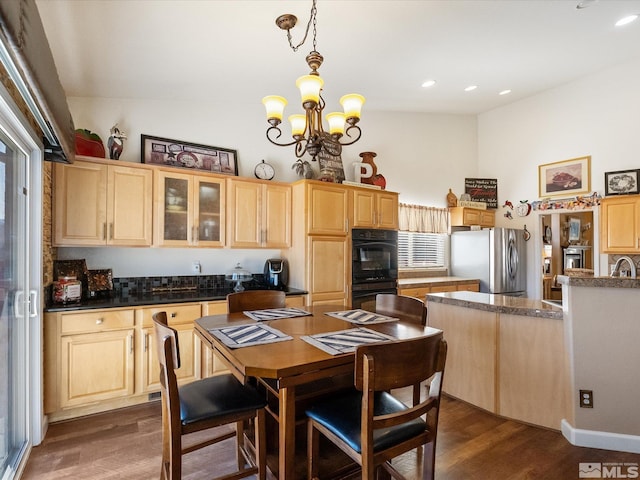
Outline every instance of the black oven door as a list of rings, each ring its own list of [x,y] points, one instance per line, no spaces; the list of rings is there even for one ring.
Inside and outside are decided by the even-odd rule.
[[[393,231],[377,231],[355,230],[354,228],[352,243],[352,280],[354,285],[358,284],[387,281],[397,279],[397,232]]]

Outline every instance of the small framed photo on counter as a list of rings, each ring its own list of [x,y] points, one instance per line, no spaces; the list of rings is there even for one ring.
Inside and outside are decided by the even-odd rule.
[[[639,178],[640,169],[632,169],[630,170],[617,171],[609,172],[605,172],[605,196],[617,195],[634,194],[640,193],[638,182]]]

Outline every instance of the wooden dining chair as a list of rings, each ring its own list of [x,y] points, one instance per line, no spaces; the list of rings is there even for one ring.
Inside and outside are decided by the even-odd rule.
[[[422,479],[434,479],[436,442],[441,391],[447,350],[442,331],[432,336],[372,344],[358,347],[355,353],[355,389],[315,404],[306,410],[308,421],[308,479],[317,478],[318,469],[320,432],[362,467],[362,479],[373,480],[377,468],[384,468],[393,478],[404,478],[391,464],[391,459],[414,448],[424,446]],[[408,407],[388,392],[392,389],[413,385],[433,376],[428,397],[416,406]]]
[[[376,313],[400,318],[405,321],[425,326],[427,318],[427,308],[424,302],[417,298],[402,295],[390,294],[376,294]],[[421,384],[416,384],[413,388],[413,405],[417,405],[420,401],[421,391]]]
[[[380,313],[388,316],[399,317],[403,320],[425,326],[427,318],[427,308],[424,302],[418,298],[394,294],[376,294],[376,313]]]
[[[265,401],[251,388],[243,385],[231,374],[215,376],[200,380],[178,387],[175,371],[180,365],[179,344],[176,330],[168,326],[166,312],[162,311],[153,315],[154,324],[160,370],[162,409],[162,440],[163,446],[162,459],[161,480],[181,480],[183,455],[234,437],[236,442],[237,473],[233,474],[233,478],[243,478],[257,473],[259,480],[266,480],[266,464]],[[212,431],[210,437],[187,445],[183,445],[183,438],[190,434],[233,423],[235,423],[235,431]],[[244,422],[252,420],[254,427],[254,452],[250,453],[244,443]]]
[[[273,308],[281,308],[285,307],[285,303],[286,297],[284,292],[279,290],[251,290],[227,294],[227,300],[228,312],[231,313],[253,310],[257,310]]]

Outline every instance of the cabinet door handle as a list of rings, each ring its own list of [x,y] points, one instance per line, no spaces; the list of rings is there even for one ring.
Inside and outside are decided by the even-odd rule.
[[[132,354],[134,353],[133,342],[133,336],[131,335],[128,336],[129,348],[129,353]]]
[[[113,240],[114,236],[114,230],[113,223],[109,223],[108,228],[109,239],[112,240]]]
[[[103,230],[102,234],[103,240],[107,240],[107,224],[105,221],[103,224]]]
[[[149,334],[147,333],[145,333],[144,340],[144,352],[146,352],[148,351],[149,341]]]
[[[100,325],[103,324],[104,320],[103,318],[99,318],[97,319],[96,320],[96,325]]]
[[[172,312],[170,315],[171,318],[175,318],[177,317],[177,313],[176,312]]]

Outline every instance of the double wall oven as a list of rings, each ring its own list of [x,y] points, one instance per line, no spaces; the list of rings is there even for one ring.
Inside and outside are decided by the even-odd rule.
[[[362,308],[371,310],[375,309],[375,296],[380,293],[397,293],[398,262],[397,257],[397,231],[391,230],[365,229],[352,229],[352,308]]]

